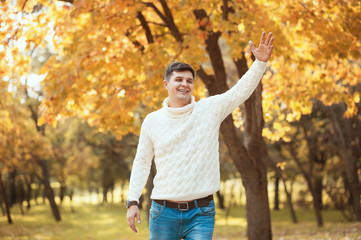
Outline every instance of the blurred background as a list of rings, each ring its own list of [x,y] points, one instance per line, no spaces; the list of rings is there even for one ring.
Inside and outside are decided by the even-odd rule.
[[[195,68],[197,74],[194,94],[197,99],[225,92],[248,70],[254,60],[248,45],[250,39],[258,46],[262,31],[271,32],[275,38],[273,54],[261,83],[249,99],[222,123],[220,138],[221,188],[215,195],[217,210],[214,239],[347,239],[361,239],[361,182],[361,102],[361,1],[321,0],[206,0],[202,1],[184,0],[77,0],[71,1],[34,0],[4,1],[0,3],[0,207],[0,239],[148,239],[147,216],[153,177],[156,171],[153,167],[141,200],[142,214],[139,233],[133,234],[127,225],[125,205],[132,163],[136,151],[141,123],[147,114],[162,107],[162,103],[167,94],[162,84],[166,65],[173,61],[187,62]]]

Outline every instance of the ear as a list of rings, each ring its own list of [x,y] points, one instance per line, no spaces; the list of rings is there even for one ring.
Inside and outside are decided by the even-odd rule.
[[[168,87],[168,81],[165,80],[164,79],[163,84],[166,90],[168,90],[167,85]]]

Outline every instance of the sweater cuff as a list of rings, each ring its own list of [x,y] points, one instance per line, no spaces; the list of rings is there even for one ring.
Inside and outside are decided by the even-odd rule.
[[[134,197],[130,196],[128,196],[127,201],[135,201],[139,204],[140,203],[139,198]]]
[[[264,62],[257,59],[253,62],[253,63],[251,67],[253,67],[257,69],[258,71],[262,71],[264,73],[266,69],[267,65],[268,62]]]

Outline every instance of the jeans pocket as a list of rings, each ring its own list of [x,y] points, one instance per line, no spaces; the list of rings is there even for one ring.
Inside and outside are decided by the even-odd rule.
[[[152,203],[149,214],[150,218],[155,219],[159,217],[161,213],[163,207],[160,205],[154,202],[152,202]]]
[[[211,216],[215,216],[216,212],[215,214],[215,206],[213,201],[214,200],[210,201],[209,205],[205,207],[200,207],[200,212],[204,215]]]

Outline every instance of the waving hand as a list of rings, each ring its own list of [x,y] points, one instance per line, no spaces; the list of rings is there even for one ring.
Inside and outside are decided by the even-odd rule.
[[[265,39],[265,32],[262,32],[259,48],[256,48],[253,42],[249,40],[249,44],[251,48],[251,50],[253,54],[256,58],[257,59],[264,62],[267,62],[271,56],[273,48],[273,41],[274,39],[271,32],[269,33],[266,40]]]

